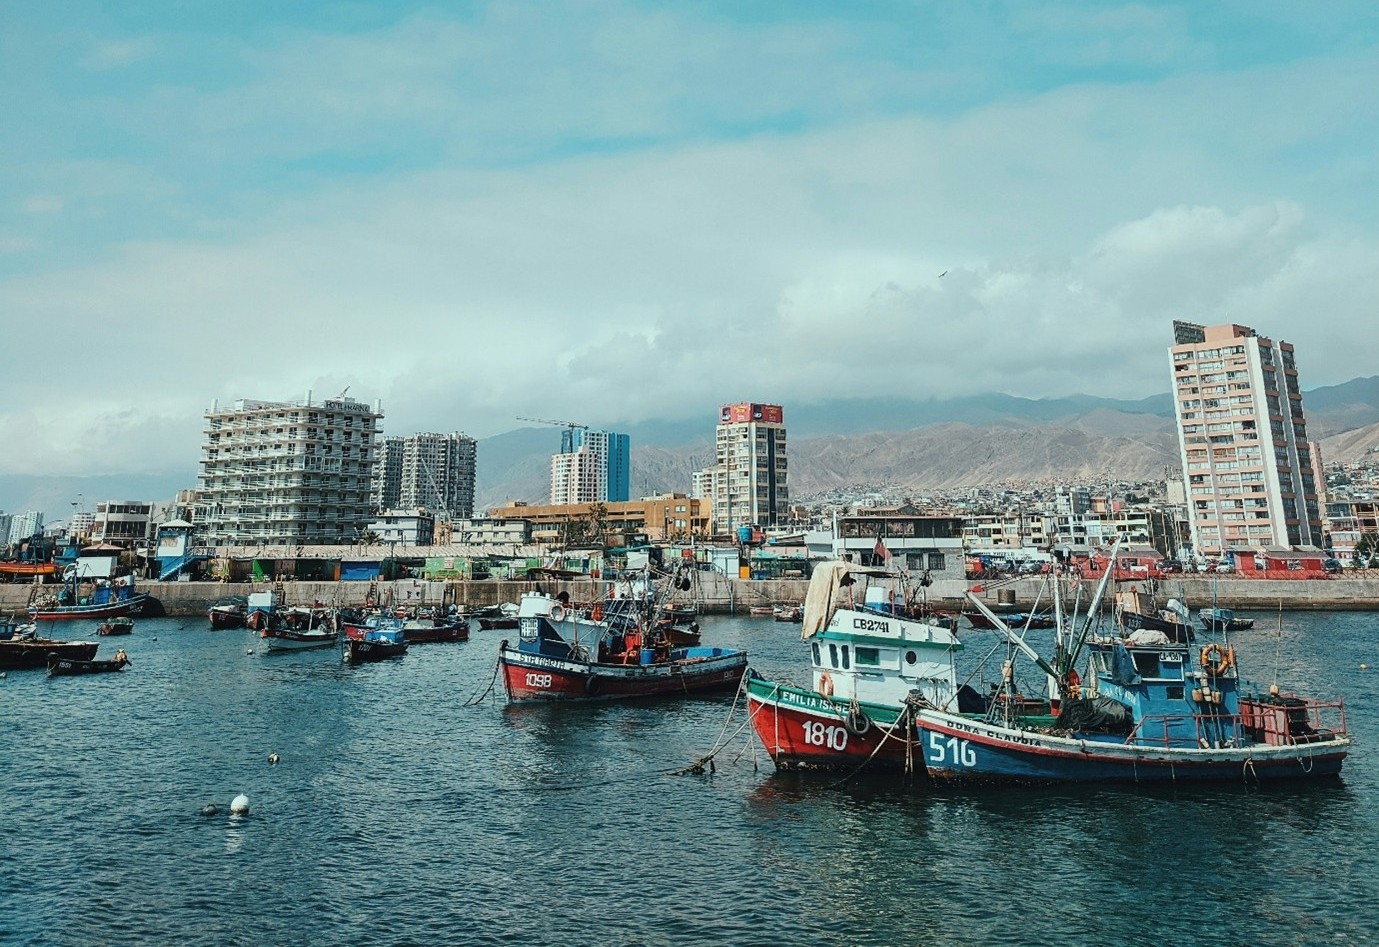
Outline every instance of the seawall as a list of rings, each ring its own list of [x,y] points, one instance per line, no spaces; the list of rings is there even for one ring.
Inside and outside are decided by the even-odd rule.
[[[1160,601],[1176,597],[1194,609],[1210,605],[1247,610],[1379,610],[1379,574],[1319,580],[1282,580],[1194,577],[1159,580],[1155,590]],[[361,607],[372,587],[384,605],[439,604],[470,608],[516,600],[524,592],[538,585],[550,593],[566,589],[577,602],[604,597],[611,585],[607,581],[585,579],[561,582],[495,581],[439,581],[399,580],[392,582],[284,582],[283,589],[288,603],[320,602]],[[697,596],[703,610],[712,613],[744,612],[752,606],[803,602],[808,580],[791,579],[750,581],[702,572]],[[139,585],[160,601],[167,615],[176,616],[203,615],[211,603],[224,598],[273,588],[272,583],[150,582]],[[1015,603],[1023,608],[1034,604],[1042,582],[1035,576],[1003,584],[981,583],[983,600],[995,605],[1001,591],[1013,591]],[[943,580],[929,589],[929,598],[937,607],[956,608],[964,604],[963,593],[970,583]],[[26,608],[32,586],[24,584],[0,585],[0,614],[20,613]]]

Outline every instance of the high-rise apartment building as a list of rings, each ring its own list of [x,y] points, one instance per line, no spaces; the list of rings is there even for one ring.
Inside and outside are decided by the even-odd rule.
[[[381,410],[345,396],[314,403],[309,395],[299,403],[241,400],[222,410],[213,404],[207,413],[198,489],[196,519],[200,541],[210,545],[288,545],[353,543],[371,520],[370,491]]]
[[[782,524],[788,519],[789,501],[787,478],[786,434],[782,406],[753,403],[722,405],[716,432],[716,475],[701,476],[701,483],[713,483],[712,531],[719,535],[728,533],[737,525],[748,524],[764,527]]]
[[[477,446],[473,438],[457,432],[448,434],[420,433],[405,437],[388,437],[379,442],[372,486],[372,505],[378,513],[402,509],[411,510],[421,509],[450,518],[472,517],[475,491]]]
[[[558,505],[574,503],[626,502],[630,494],[630,439],[628,435],[587,429],[571,425],[562,434],[562,451],[551,458],[551,503]]]
[[[420,433],[404,438],[401,460],[401,482],[397,506],[404,509],[422,509],[451,518],[470,518],[473,513],[476,472],[476,441],[468,436],[458,432],[447,434]]]
[[[379,439],[376,447],[371,489],[371,505],[376,513],[399,508],[402,484],[402,460],[405,438],[393,436]]]
[[[43,513],[36,511],[27,511],[21,514],[12,514],[8,534],[8,543],[13,544],[19,543],[43,532],[44,520]]]
[[[1319,546],[1322,540],[1320,510],[1292,344],[1268,340],[1243,325],[1204,326],[1174,321],[1175,344],[1171,348],[1174,397],[1192,541],[1197,554],[1218,555],[1225,552],[1276,547]]]

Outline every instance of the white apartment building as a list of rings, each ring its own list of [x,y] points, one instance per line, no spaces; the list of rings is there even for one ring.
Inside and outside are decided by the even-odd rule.
[[[789,516],[788,465],[782,406],[754,403],[722,405],[716,432],[716,473],[702,472],[699,485],[713,484],[711,533],[722,536],[743,524],[764,528],[787,523]]]

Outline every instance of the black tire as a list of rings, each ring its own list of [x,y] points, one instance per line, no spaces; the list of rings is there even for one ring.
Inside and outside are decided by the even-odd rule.
[[[844,721],[845,728],[852,735],[858,737],[864,736],[871,728],[873,721],[859,708],[852,708],[847,714]]]
[[[593,696],[597,695],[601,692],[603,683],[601,678],[597,675],[591,675],[586,680],[585,689],[587,694]]]

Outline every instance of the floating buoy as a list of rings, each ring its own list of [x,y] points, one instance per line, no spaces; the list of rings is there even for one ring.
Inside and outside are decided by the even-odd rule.
[[[0,679],[7,677],[7,673],[5,672],[0,672]]]
[[[200,810],[200,816],[207,817],[217,815],[219,811],[218,807],[213,804],[208,804]]]
[[[246,655],[253,655],[254,653],[254,649],[250,648],[251,649],[246,649]]]
[[[1367,663],[1361,663],[1359,666],[1360,670],[1367,670],[1368,668]],[[0,676],[4,676],[1,673]]]
[[[249,800],[247,795],[239,794],[230,802],[230,814],[245,815],[249,814]]]
[[[159,639],[155,636],[150,639],[152,641],[156,641]]]
[[[279,754],[273,752],[268,755],[267,760],[270,765],[277,765],[280,760]]]

